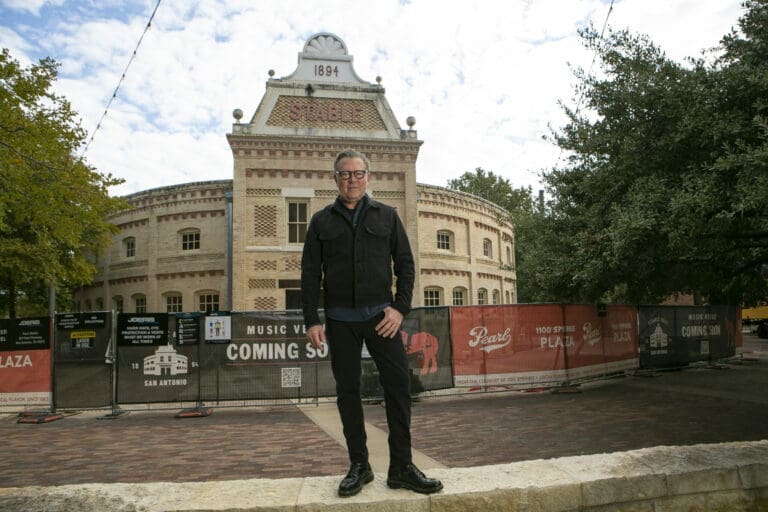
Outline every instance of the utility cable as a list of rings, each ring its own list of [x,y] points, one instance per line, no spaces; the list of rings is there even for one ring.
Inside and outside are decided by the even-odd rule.
[[[121,85],[125,79],[127,72],[136,56],[144,37],[150,28],[154,17],[162,0],[158,0],[151,15],[122,74],[112,95],[108,101],[104,111],[99,119],[95,128],[91,134],[81,154],[80,158],[83,158],[100,127],[109,110],[112,103],[116,98]]]

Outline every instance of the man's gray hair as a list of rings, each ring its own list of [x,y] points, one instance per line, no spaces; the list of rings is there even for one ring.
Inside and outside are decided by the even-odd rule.
[[[365,168],[364,170],[370,170],[370,163],[367,157],[362,153],[356,150],[352,149],[347,149],[340,152],[336,157],[334,163],[334,171],[338,171],[340,161],[346,158],[359,158],[364,162]]]

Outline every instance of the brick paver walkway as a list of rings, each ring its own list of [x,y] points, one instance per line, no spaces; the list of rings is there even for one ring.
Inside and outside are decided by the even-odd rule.
[[[695,369],[660,373],[650,377],[631,377],[582,386],[580,393],[507,393],[428,398],[415,403],[413,411],[413,447],[449,467],[465,467],[563,456],[620,451],[660,445],[680,445],[768,439],[768,359],[726,365],[726,369]],[[209,417],[176,419],[173,411],[134,412],[113,420],[98,419],[103,413],[79,413],[48,424],[19,424],[15,415],[0,415],[2,454],[0,458],[0,487],[123,482],[170,482],[341,475],[347,470],[346,450],[294,406],[218,409]],[[386,430],[384,411],[380,405],[367,405],[366,421]]]

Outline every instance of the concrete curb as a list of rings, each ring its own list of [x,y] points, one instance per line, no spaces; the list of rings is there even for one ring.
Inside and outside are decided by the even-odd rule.
[[[497,511],[529,512],[614,511],[743,511],[768,510],[768,440],[759,441],[671,447],[662,446],[631,451],[467,468],[432,469],[428,474],[443,480],[445,489],[438,494],[423,496],[408,491],[387,489],[385,474],[377,473],[376,479],[357,496],[343,499],[336,496],[336,488],[341,477],[292,478],[275,480],[259,479],[187,483],[92,484],[45,487],[0,488],[0,510],[32,512],[98,512],[239,511],[277,512],[352,511],[379,512],[416,511],[420,512]]]

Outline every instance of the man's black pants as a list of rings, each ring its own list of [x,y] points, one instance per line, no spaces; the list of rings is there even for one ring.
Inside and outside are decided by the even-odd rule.
[[[363,408],[360,394],[361,378],[361,357],[362,343],[365,342],[369,352],[377,367],[381,384],[383,388],[389,434],[388,439],[391,467],[402,467],[412,462],[411,453],[410,419],[411,415],[410,374],[406,352],[399,335],[394,338],[383,338],[376,333],[375,326],[383,317],[383,313],[366,322],[344,322],[327,319],[326,330],[330,350],[332,367],[336,383],[337,402],[351,463],[368,461],[367,438],[365,430]]]

